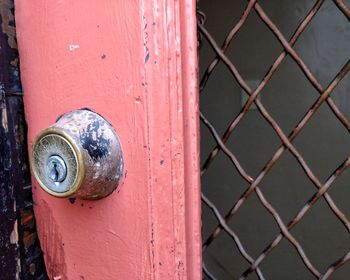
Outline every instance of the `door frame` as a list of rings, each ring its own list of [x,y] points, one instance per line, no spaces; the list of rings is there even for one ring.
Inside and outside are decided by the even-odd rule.
[[[148,54],[148,48],[159,54],[159,59],[167,58],[168,62],[164,64],[154,63],[145,64],[145,76],[147,83],[145,90],[147,95],[149,126],[150,185],[153,227],[152,232],[154,239],[153,247],[155,270],[156,279],[170,279],[165,276],[173,274],[174,266],[177,274],[173,279],[202,279],[201,228],[201,218],[199,138],[198,73],[197,48],[196,2],[192,0],[176,1],[167,1],[163,5],[161,0],[152,2],[143,0],[145,25],[144,32],[145,58]],[[171,182],[173,191],[164,193],[160,185]],[[164,247],[172,247],[175,243],[174,256],[163,250]],[[161,164],[166,161],[171,163],[169,169],[165,171]],[[150,19],[154,19],[152,25],[159,27],[153,30],[149,28]],[[163,73],[167,73],[168,80],[158,79]],[[166,12],[158,13],[161,5]],[[165,261],[167,266],[158,266]],[[150,36],[155,36],[153,40],[149,40]],[[173,225],[169,225],[169,221],[173,221]]]

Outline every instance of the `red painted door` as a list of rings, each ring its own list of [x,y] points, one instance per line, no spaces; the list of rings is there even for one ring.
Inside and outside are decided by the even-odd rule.
[[[121,140],[125,164],[122,183],[112,195],[97,201],[76,200],[52,197],[41,189],[35,180],[33,191],[39,236],[43,248],[48,274],[51,279],[89,280],[124,279],[201,279],[201,243],[200,218],[197,77],[195,7],[195,1],[190,0],[182,1],[130,1],[122,0],[112,1],[84,0],[76,1],[16,0],[17,33],[21,65],[21,75],[25,96],[26,117],[28,124],[29,146],[40,131],[52,124],[62,113],[87,106],[102,115],[113,125]]]

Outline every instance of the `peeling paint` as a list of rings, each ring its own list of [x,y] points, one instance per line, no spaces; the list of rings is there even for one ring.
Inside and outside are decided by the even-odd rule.
[[[0,112],[0,233],[0,279],[38,279],[47,280],[44,264],[38,239],[36,235],[36,226],[33,213],[31,192],[30,183],[30,177],[27,159],[28,157],[26,146],[26,127],[23,108],[23,94],[19,72],[19,59],[17,49],[13,0],[1,0],[0,5],[0,20],[1,24],[0,41]]]
[[[8,123],[7,112],[6,107],[2,109],[1,114],[1,123],[5,133],[9,132],[8,131]]]
[[[84,149],[86,149],[91,158],[95,161],[104,157],[108,154],[109,149],[110,145],[110,139],[104,137],[104,133],[103,132],[100,128],[100,121],[96,120],[87,125],[86,130],[84,129],[82,132],[80,136],[80,140]]]
[[[20,257],[17,261],[17,270],[15,278],[16,276],[16,280],[20,280],[21,268],[21,262]]]
[[[17,49],[16,36],[16,32],[14,24],[14,17],[13,10],[14,6],[12,0],[4,0],[0,1],[0,13],[2,21],[1,28],[2,28],[2,32],[6,34],[8,37],[8,43],[11,48],[16,49]]]
[[[18,244],[19,239],[18,230],[18,221],[16,220],[14,224],[14,227],[10,235],[10,243],[13,244]]]
[[[15,67],[18,67],[18,64],[19,60],[16,56],[16,58],[10,61],[10,64]]]
[[[68,279],[66,276],[66,270],[65,255],[64,248],[61,235],[60,233],[60,229],[57,223],[50,207],[45,201],[41,201],[40,206],[46,218],[45,220],[41,220],[41,223],[46,222],[44,224],[40,224],[39,227],[44,231],[41,237],[41,242],[43,247],[45,251],[45,261],[47,269],[48,276],[52,279],[55,277],[62,277],[60,279]]]

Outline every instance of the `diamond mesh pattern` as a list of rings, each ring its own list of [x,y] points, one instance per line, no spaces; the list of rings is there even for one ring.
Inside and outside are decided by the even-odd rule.
[[[291,233],[291,229],[301,221],[305,215],[321,198],[325,200],[329,208],[344,226],[350,234],[350,220],[336,204],[327,191],[337,179],[350,166],[350,156],[346,157],[340,165],[335,168],[325,181],[318,179],[302,155],[292,142],[300,133],[322,104],[326,104],[349,133],[350,122],[332,99],[331,94],[350,70],[349,59],[328,84],[324,88],[300,56],[293,47],[306,28],[326,1],[318,0],[299,24],[290,39],[286,38],[259,4],[258,0],[249,0],[241,17],[229,31],[221,46],[205,27],[206,15],[198,9],[198,28],[199,48],[202,40],[206,40],[214,51],[216,56],[207,67],[200,81],[200,94],[204,90],[208,81],[217,67],[221,62],[225,65],[239,85],[249,97],[240,111],[231,122],[224,133],[220,135],[215,127],[204,114],[200,113],[201,123],[206,126],[216,142],[216,146],[207,157],[201,169],[202,176],[206,173],[217,156],[221,152],[227,156],[238,173],[249,185],[227,213],[221,213],[216,205],[202,192],[202,202],[208,206],[215,216],[218,222],[216,227],[211,234],[203,243],[203,254],[221,233],[227,234],[234,242],[243,258],[250,264],[240,275],[238,279],[245,279],[254,271],[260,280],[265,278],[260,265],[278,245],[284,239],[288,240],[295,249],[306,267],[316,279],[328,279],[333,273],[337,269],[347,262],[350,257],[350,250],[330,264],[325,270],[321,271],[315,266],[295,236]],[[319,94],[317,99],[296,124],[289,134],[285,134],[278,123],[264,106],[258,97],[262,91],[272,78],[274,74],[287,56],[293,59],[310,83]],[[284,49],[271,66],[255,90],[250,87],[237,69],[234,63],[225,53],[236,35],[245,23],[249,15],[254,11],[277,39]],[[278,212],[269,202],[259,185],[262,180],[278,161],[286,150],[292,154],[314,186],[316,190],[290,222],[285,223]],[[255,178],[247,173],[233,152],[225,144],[254,103],[262,116],[273,129],[280,140],[281,144]],[[251,256],[237,234],[228,224],[249,197],[254,191],[261,204],[274,219],[279,228],[280,232],[268,246],[255,259]],[[346,18],[350,21],[350,10],[342,0],[333,0],[334,3]],[[210,279],[217,279],[213,275],[203,262],[203,272]]]

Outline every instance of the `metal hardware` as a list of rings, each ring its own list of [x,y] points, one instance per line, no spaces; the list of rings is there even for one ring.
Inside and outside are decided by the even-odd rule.
[[[217,277],[206,261],[208,256],[212,257],[219,266],[221,271],[228,271],[227,263],[220,263],[221,259],[216,256],[210,250],[213,243],[217,242],[219,235],[224,234],[232,239],[239,253],[248,264],[245,270],[237,271],[238,266],[235,262],[235,270],[242,274],[229,275],[229,278],[248,279],[254,271],[258,279],[266,279],[263,273],[264,262],[283,240],[288,241],[295,249],[301,260],[312,276],[318,279],[327,279],[337,270],[350,260],[350,250],[345,247],[343,253],[326,266],[320,267],[315,265],[300,241],[296,237],[292,229],[301,222],[306,214],[322,198],[326,201],[327,205],[346,230],[350,233],[350,218],[344,210],[336,204],[328,191],[333,184],[350,166],[350,156],[346,154],[341,164],[336,165],[325,181],[321,181],[314,173],[293,142],[313,116],[322,105],[328,106],[330,111],[349,132],[350,126],[350,120],[334,100],[331,95],[350,70],[350,63],[348,59],[331,80],[327,81],[328,85],[324,87],[318,77],[311,72],[303,58],[294,47],[300,37],[308,27],[315,16],[321,17],[320,9],[323,5],[327,5],[324,0],[317,0],[300,22],[290,39],[286,38],[282,32],[265,11],[264,5],[255,0],[249,0],[238,21],[227,31],[227,35],[222,42],[218,41],[219,35],[211,33],[215,29],[211,29],[206,26],[206,14],[199,9],[197,10],[198,42],[198,47],[209,45],[215,54],[206,67],[202,69],[199,86],[200,96],[206,91],[209,95],[207,82],[221,76],[217,73],[213,74],[218,65],[226,67],[241,88],[247,95],[241,110],[231,121],[222,136],[215,122],[211,122],[205,111],[201,109],[200,117],[204,130],[206,127],[216,142],[216,146],[211,149],[208,155],[203,154],[203,164],[201,170],[202,182],[206,182],[205,175],[209,169],[214,173],[213,163],[219,155],[224,154],[232,163],[239,175],[248,185],[236,201],[227,195],[232,203],[229,211],[223,212],[215,201],[216,198],[210,197],[203,189],[202,196],[203,206],[211,211],[217,220],[217,226],[213,228],[210,223],[210,235],[205,237],[203,244],[203,273],[207,279],[223,279]],[[319,95],[311,107],[306,110],[303,116],[289,133],[285,134],[278,121],[274,119],[259,98],[265,88],[275,76],[286,57],[292,58]],[[269,68],[259,84],[253,86],[246,80],[232,58],[238,55],[232,55],[233,50],[230,45],[237,34],[242,31],[252,13],[256,13],[263,23],[278,40],[283,49]],[[314,193],[291,219],[283,221],[277,208],[274,208],[261,184],[273,166],[277,164],[286,149],[292,154],[316,189]],[[255,177],[247,171],[228,144],[230,138],[254,104],[258,112],[267,122],[280,138],[281,146],[277,149]],[[248,198],[255,192],[260,203],[267,211],[275,221],[280,231],[268,245],[263,245],[264,250],[257,254],[250,255],[249,247],[237,232],[237,225],[233,226],[229,222],[238,216],[237,214],[242,205],[246,205]],[[350,9],[342,0],[332,0],[339,9],[339,16],[344,15],[348,21],[350,17]],[[199,53],[200,65],[205,65],[204,56],[209,55],[206,49]],[[231,245],[220,243],[220,248]],[[212,20],[223,18],[216,15]],[[216,191],[219,186],[211,185]],[[333,57],[327,57],[328,61],[332,61]],[[205,227],[205,218],[202,223]]]
[[[54,155],[48,159],[48,160],[46,164],[47,168],[48,175],[53,182],[57,184],[62,182],[66,179],[67,173],[67,167],[65,162],[60,156]]]
[[[55,124],[44,130],[39,134],[34,142],[31,155],[31,167],[35,177],[43,189],[50,194],[56,197],[76,197],[93,200],[102,198],[113,192],[118,186],[123,170],[123,161],[121,147],[118,137],[112,126],[103,117],[96,113],[86,109],[82,109],[67,113],[60,117]]]

